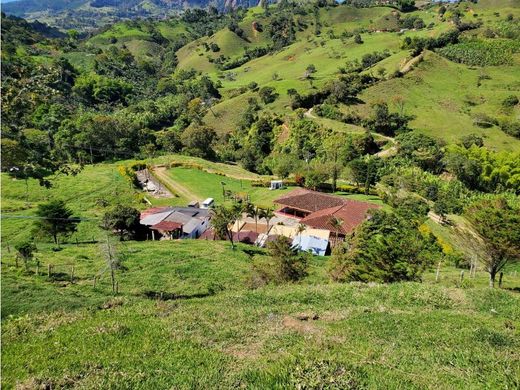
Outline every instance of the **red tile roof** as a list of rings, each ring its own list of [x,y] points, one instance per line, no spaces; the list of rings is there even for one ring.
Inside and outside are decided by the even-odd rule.
[[[317,211],[308,215],[300,221],[302,223],[313,228],[330,230],[334,234],[336,230],[331,223],[331,218],[336,217],[344,222],[338,230],[339,234],[347,234],[353,231],[358,225],[362,223],[366,216],[367,211],[371,209],[380,208],[380,206],[365,202],[345,199],[342,205]]]
[[[293,208],[311,213],[318,211],[335,207],[342,206],[345,202],[345,200],[339,197],[306,189],[297,189],[275,200],[278,204]]]
[[[168,231],[173,231],[182,228],[182,224],[174,222],[168,221],[162,221],[158,223],[152,226],[151,225],[151,229],[157,230]]]

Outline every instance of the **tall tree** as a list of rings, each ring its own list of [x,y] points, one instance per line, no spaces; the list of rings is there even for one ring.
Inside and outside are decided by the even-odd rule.
[[[272,209],[271,208],[267,208],[265,209],[260,209],[259,214],[259,218],[263,218],[266,220],[267,224],[267,232],[269,232],[270,224],[271,219],[274,217],[274,213]]]
[[[217,236],[222,239],[229,239],[231,243],[232,249],[235,249],[233,238],[232,226],[236,221],[239,216],[238,210],[232,206],[221,205],[214,208],[212,213],[211,224]]]
[[[471,223],[483,242],[486,255],[482,260],[490,277],[489,282],[490,287],[494,287],[496,275],[510,262],[516,261],[520,261],[520,209],[511,207],[504,198],[500,198],[495,200],[484,200],[474,204],[467,209],[466,216]]]
[[[112,230],[119,236],[122,242],[126,237],[131,239],[135,237],[140,227],[140,214],[138,210],[128,206],[120,205],[116,205],[113,209],[106,212],[103,218],[103,229]]]
[[[421,279],[422,272],[442,255],[441,249],[436,242],[435,237],[429,235],[423,235],[417,228],[417,224],[395,213],[378,210],[371,214],[371,218],[362,223],[348,240],[346,246],[336,246],[331,261],[331,275],[335,280],[346,281],[379,282],[416,281]]]
[[[66,237],[68,236],[77,230],[77,226],[80,221],[78,217],[73,217],[73,213],[66,205],[64,201],[60,200],[53,200],[46,203],[40,204],[36,212],[37,219],[34,221],[35,232],[52,237],[55,244],[59,246],[59,235]]]

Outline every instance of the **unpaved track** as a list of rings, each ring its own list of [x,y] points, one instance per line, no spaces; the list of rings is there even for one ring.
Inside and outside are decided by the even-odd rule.
[[[167,172],[167,168],[163,166],[155,166],[153,170],[156,177],[164,184],[168,187],[172,189],[176,194],[188,201],[196,200],[199,201],[204,200],[200,198],[200,196],[194,193],[187,188],[170,177]]]

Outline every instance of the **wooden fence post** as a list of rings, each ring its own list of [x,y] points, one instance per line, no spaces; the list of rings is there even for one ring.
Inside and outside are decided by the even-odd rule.
[[[435,282],[438,282],[439,280],[440,272],[441,262],[439,262],[438,265],[436,272]]]
[[[462,285],[464,278],[464,270],[462,270],[460,276],[460,284]]]

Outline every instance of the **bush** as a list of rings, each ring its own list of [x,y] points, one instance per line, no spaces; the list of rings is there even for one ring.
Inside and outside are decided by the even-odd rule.
[[[289,281],[298,281],[307,275],[307,255],[299,252],[291,247],[291,243],[289,239],[280,235],[276,240],[269,243],[268,245],[269,253],[274,263],[277,276],[280,281],[288,282]]]
[[[516,106],[519,102],[519,98],[515,95],[510,95],[502,101],[502,106],[505,108],[510,108]]]
[[[473,123],[477,126],[483,128],[489,128],[493,126],[498,124],[496,120],[488,115],[483,113],[478,113],[473,116]]]
[[[520,121],[508,120],[502,120],[500,123],[500,127],[503,132],[517,138],[520,138]]]

